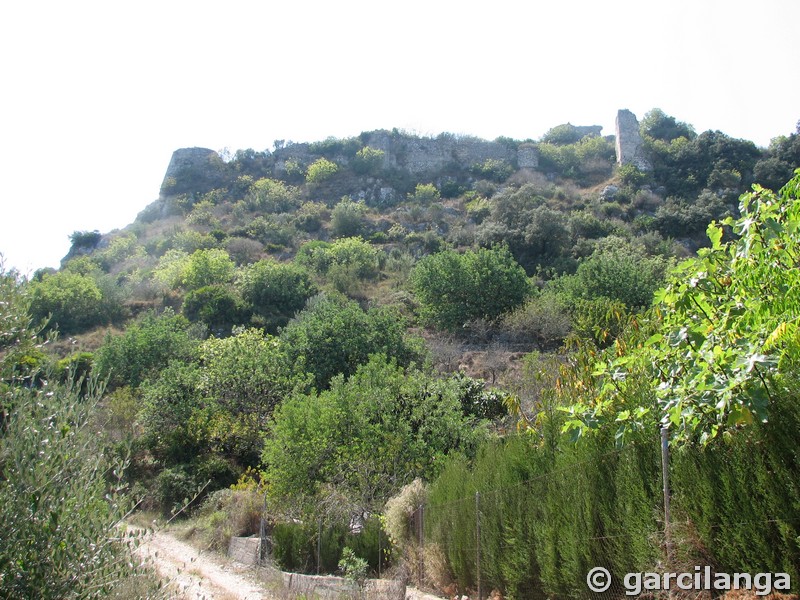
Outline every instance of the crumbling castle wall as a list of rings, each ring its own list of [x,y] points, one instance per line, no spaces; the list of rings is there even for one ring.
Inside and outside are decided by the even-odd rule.
[[[616,153],[617,163],[621,165],[631,164],[643,171],[652,170],[652,165],[645,155],[644,150],[644,143],[640,133],[638,118],[630,110],[622,109],[618,111],[616,119]]]

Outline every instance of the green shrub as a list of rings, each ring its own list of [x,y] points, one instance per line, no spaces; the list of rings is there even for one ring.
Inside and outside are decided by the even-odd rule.
[[[411,276],[412,286],[419,301],[421,318],[427,323],[449,331],[460,330],[466,323],[480,319],[493,319],[521,304],[528,295],[530,288],[525,272],[513,258],[507,248],[496,247],[491,249],[481,249],[460,254],[454,251],[446,251],[423,258],[416,265]]]
[[[657,435],[652,440],[616,453],[608,438],[597,439],[577,446],[564,446],[557,452],[534,443],[530,437],[515,436],[485,444],[472,466],[459,457],[449,459],[441,475],[432,483],[425,511],[426,543],[437,543],[444,550],[449,567],[462,589],[474,588],[476,580],[476,492],[480,492],[482,580],[487,589],[496,588],[510,598],[567,597],[584,589],[586,573],[593,566],[605,566],[615,575],[651,569],[660,557],[660,550],[652,545],[652,535],[659,530],[652,507],[660,490]]]
[[[503,183],[514,171],[513,167],[505,161],[493,159],[487,159],[481,164],[473,165],[470,170],[475,176],[493,181],[497,183]]]
[[[62,271],[54,274],[44,274],[41,280],[30,282],[30,309],[32,318],[37,322],[49,318],[49,328],[57,328],[63,333],[74,333],[84,331],[92,327],[110,323],[114,313],[118,312],[119,306],[113,306],[113,299],[104,296],[98,282],[93,276],[80,274],[68,271]]]
[[[407,336],[404,319],[394,310],[383,307],[362,310],[357,303],[339,294],[318,295],[309,301],[307,307],[282,330],[280,337],[286,344],[290,360],[297,366],[313,376],[316,389],[326,389],[330,381],[336,374],[352,375],[359,365],[366,363],[371,354],[382,353],[403,365],[421,361],[422,351],[417,342]]]
[[[137,321],[130,324],[122,335],[107,334],[103,345],[96,353],[96,367],[99,377],[106,379],[111,387],[126,385],[136,387],[148,377],[152,377],[165,367],[170,359],[186,360],[190,358],[197,345],[197,332],[190,330],[189,323],[185,317],[175,314],[170,308],[159,315],[154,312],[148,312]]]
[[[274,333],[281,327],[285,326],[291,318],[305,306],[306,301],[318,291],[307,270],[298,264],[281,263],[271,260],[263,260],[241,269],[239,280],[242,296],[254,313],[260,325],[264,326],[266,330]]]
[[[361,235],[366,225],[365,214],[366,216],[366,207],[363,203],[355,202],[345,197],[334,207],[331,213],[331,233],[333,237],[353,237]]]
[[[319,158],[310,165],[308,167],[306,174],[306,183],[310,185],[319,184],[329,179],[338,172],[338,165],[334,162],[330,161],[325,158]]]
[[[241,299],[229,287],[218,285],[210,285],[191,291],[185,296],[182,310],[184,315],[192,322],[200,321],[206,325],[209,329],[217,334],[228,334],[234,325],[242,324],[248,321],[249,315]]]
[[[0,263],[0,366],[4,378],[0,410],[0,594],[5,598],[34,598],[46,600],[65,598],[107,598],[122,586],[135,571],[131,550],[138,538],[125,535],[119,524],[132,504],[124,494],[124,472],[127,465],[105,447],[92,422],[102,390],[94,381],[88,383],[85,390],[53,380],[40,389],[32,388],[26,380],[14,379],[10,365],[42,341],[30,327],[26,299],[16,274],[4,271]]]

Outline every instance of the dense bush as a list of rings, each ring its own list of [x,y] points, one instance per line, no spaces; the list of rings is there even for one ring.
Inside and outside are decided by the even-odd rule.
[[[195,322],[199,321],[206,325],[210,331],[216,334],[229,334],[233,326],[247,322],[249,318],[249,313],[242,300],[235,292],[228,287],[219,285],[210,285],[191,291],[185,296],[182,309],[183,313],[190,321]]]
[[[375,355],[347,379],[335,376],[329,390],[308,395],[294,394],[277,408],[265,442],[264,457],[271,494],[278,504],[307,508],[309,501],[357,519],[380,509],[385,501],[403,486],[418,477],[435,476],[445,456],[454,451],[473,454],[476,444],[486,436],[481,420],[462,411],[463,388],[459,379],[437,380],[414,368],[405,369],[381,355]]]
[[[0,369],[4,376],[0,423],[0,533],[0,595],[6,598],[39,598],[44,600],[66,598],[107,598],[133,573],[129,543],[135,546],[136,538],[124,536],[119,525],[130,505],[122,480],[125,462],[106,450],[92,423],[92,417],[102,390],[92,382],[83,392],[74,386],[51,381],[42,389],[33,389],[25,382],[11,377],[8,363],[40,342],[26,314],[27,302],[15,274],[6,272],[0,267]]]
[[[263,260],[246,267],[240,272],[239,281],[242,296],[256,316],[256,322],[270,332],[275,332],[281,327],[285,326],[292,317],[303,308],[307,300],[318,292],[317,288],[306,269],[293,263],[280,263],[268,260]]]
[[[122,315],[121,307],[116,297],[110,297],[110,292],[105,294],[93,275],[64,271],[52,274],[44,274],[39,281],[31,281],[29,290],[31,315],[35,321],[49,318],[49,327],[58,329],[63,333],[77,333],[95,326],[108,324]]]
[[[663,283],[669,263],[660,257],[649,256],[641,249],[626,243],[618,238],[608,238],[590,257],[579,264],[576,274],[562,277],[555,286],[564,292],[568,298],[581,298],[587,300],[602,298],[621,302],[631,310],[647,308],[652,304],[654,293]]]
[[[411,282],[420,305],[421,318],[427,323],[446,330],[455,331],[472,321],[479,319],[494,319],[521,304],[529,294],[530,288],[525,272],[506,248],[499,247],[466,252],[462,254],[449,250],[423,258],[416,265],[411,276]]]
[[[191,330],[187,319],[167,309],[160,315],[154,312],[148,312],[138,320],[128,325],[124,333],[120,335],[107,334],[106,339],[96,355],[96,367],[100,377],[107,380],[111,388],[126,385],[136,387],[147,378],[155,375],[168,364],[169,360],[184,360],[191,357],[197,345],[197,331]]]
[[[404,319],[395,311],[387,308],[371,308],[365,312],[355,303],[338,294],[324,294],[311,299],[305,309],[283,329],[280,337],[286,343],[288,355],[296,367],[311,374],[317,389],[325,389],[336,374],[352,375],[360,364],[364,364],[371,354],[380,353],[395,359],[402,365],[421,361],[422,353],[419,343],[407,336]]]
[[[529,274],[533,274],[541,267],[558,269],[568,253],[571,240],[567,222],[562,213],[547,206],[545,198],[540,195],[540,189],[532,184],[526,184],[517,189],[510,188],[498,194],[491,200],[489,217],[484,220],[476,232],[476,240],[482,245],[506,244],[514,257],[526,270]]]
[[[319,184],[328,179],[337,173],[339,169],[337,164],[325,158],[319,158],[310,165],[309,166],[306,173],[306,183],[310,185]]]
[[[331,226],[330,230],[333,237],[352,237],[361,235],[364,231],[366,224],[365,216],[366,212],[366,207],[363,203],[355,202],[346,197],[336,204],[331,212]]]
[[[530,436],[511,437],[485,445],[472,465],[460,458],[450,459],[440,477],[431,484],[425,509],[426,543],[438,544],[444,551],[449,568],[461,590],[474,589],[476,581],[476,492],[480,492],[482,582],[486,589],[498,588],[509,598],[569,597],[584,589],[586,573],[594,566],[605,566],[615,576],[634,571],[651,571],[661,555],[651,538],[659,531],[652,506],[659,497],[659,466],[656,434],[652,440],[617,453],[607,438],[593,440],[578,446],[562,446],[558,451],[535,444]]]

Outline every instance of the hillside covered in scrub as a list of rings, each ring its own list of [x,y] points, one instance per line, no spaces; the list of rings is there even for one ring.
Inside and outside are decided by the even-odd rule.
[[[274,558],[286,569],[335,571],[346,547],[374,568],[390,540],[394,570],[442,589],[474,590],[478,580],[511,598],[572,597],[591,566],[604,563],[615,573],[652,570],[673,560],[710,560],[722,570],[784,571],[800,582],[800,460],[797,453],[798,262],[800,131],[777,138],[765,149],[715,130],[702,133],[655,108],[621,136],[603,136],[599,127],[558,125],[538,140],[484,140],[447,134],[425,138],[394,130],[304,144],[276,141],[272,151],[239,150],[233,155],[195,147],[174,152],[157,199],[123,230],[76,232],[60,270],[39,270],[29,281],[4,271],[2,333],[3,449],[32,434],[20,415],[30,403],[54,397],[53,426],[72,421],[61,437],[88,435],[91,443],[66,452],[78,459],[73,483],[86,480],[87,510],[101,511],[112,470],[116,506],[135,501],[140,509],[191,515],[206,543],[225,549],[228,536],[257,534],[262,517],[270,521]],[[8,499],[38,485],[8,463],[0,453],[0,508],[32,517],[0,535],[0,558],[24,546],[31,526],[38,536],[59,538],[57,494],[19,507]],[[658,427],[667,427],[673,444],[677,554],[667,554],[661,517]],[[0,561],[4,581],[26,581],[27,568],[47,584],[48,545],[16,562]],[[484,567],[474,565],[474,494],[496,491],[483,510]],[[409,520],[424,503],[430,507],[422,536],[430,551],[422,557]],[[324,522],[324,557],[310,541]],[[84,469],[98,455],[116,468]],[[444,510],[467,499],[473,511]],[[46,477],[46,458],[34,459]]]

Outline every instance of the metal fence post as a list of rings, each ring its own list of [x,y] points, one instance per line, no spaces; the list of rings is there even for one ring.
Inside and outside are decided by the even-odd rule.
[[[317,551],[317,557],[316,574],[319,575],[321,570],[321,548],[322,526],[322,518],[320,517],[318,521]]]
[[[423,578],[423,564],[424,542],[424,506],[421,502],[418,509],[418,534],[419,542],[418,565],[418,586],[421,587]]]
[[[481,535],[480,512],[480,492],[476,492],[475,496],[476,514],[476,561],[477,583],[477,596],[478,600],[482,600],[481,569]]]
[[[664,516],[665,520],[664,525],[667,558],[670,565],[672,558],[671,524],[670,519],[670,499],[669,476],[669,460],[668,431],[668,427],[661,427],[661,453],[663,481],[664,509]]]

